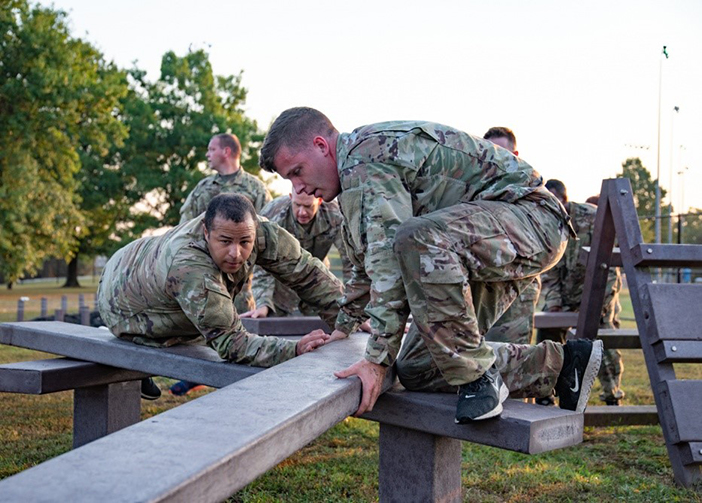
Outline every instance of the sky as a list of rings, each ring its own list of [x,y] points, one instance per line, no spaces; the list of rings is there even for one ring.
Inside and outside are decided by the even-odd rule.
[[[311,106],[324,112],[342,133],[369,123],[402,119],[435,121],[481,137],[490,126],[508,126],[516,133],[520,155],[547,179],[556,177],[566,183],[571,201],[581,201],[598,192],[603,178],[615,177],[625,159],[639,156],[654,178],[660,172],[661,187],[670,191],[674,208],[702,207],[702,165],[702,3],[698,0],[571,1],[567,0],[436,0],[432,2],[411,0],[297,1],[122,0],[113,3],[90,0],[58,0],[40,2],[68,12],[73,35],[88,40],[119,66],[128,68],[135,64],[157,80],[162,55],[171,50],[182,57],[190,49],[206,49],[216,75],[233,75],[243,71],[242,85],[249,90],[245,110],[265,130],[280,112],[294,106]],[[666,45],[669,59],[661,53]]]

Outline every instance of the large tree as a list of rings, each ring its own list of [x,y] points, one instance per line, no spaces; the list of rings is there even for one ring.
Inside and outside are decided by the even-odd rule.
[[[79,183],[76,176],[81,166],[80,151],[104,153],[124,136],[125,131],[115,114],[119,98],[126,93],[126,82],[123,75],[103,60],[102,55],[88,43],[70,36],[63,12],[39,6],[30,6],[26,0],[7,0],[0,5],[0,173],[0,268],[9,283],[37,269],[44,258],[51,256],[70,257],[75,254],[78,239],[85,231],[85,220],[80,209]]]
[[[655,238],[655,225],[656,181],[651,177],[651,173],[643,166],[642,161],[638,158],[630,158],[622,163],[622,172],[616,175],[622,177],[629,178],[632,186],[634,199],[641,226],[643,237],[645,242],[653,242]],[[668,222],[663,221],[660,229],[667,229]],[[661,201],[668,192],[661,188]]]

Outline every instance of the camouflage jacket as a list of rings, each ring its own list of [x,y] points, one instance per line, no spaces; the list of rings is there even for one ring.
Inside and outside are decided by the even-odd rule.
[[[308,224],[304,226],[298,222],[292,210],[291,198],[286,195],[273,200],[261,211],[261,215],[276,223],[289,232],[300,242],[301,247],[323,262],[333,244],[339,251],[343,267],[345,280],[349,280],[351,273],[351,264],[347,257],[341,233],[342,217],[337,202],[326,203],[322,202],[313,220]],[[314,309],[310,309],[305,305],[300,305],[300,299],[290,288],[277,281],[261,267],[255,268],[252,290],[257,307],[267,306],[273,313],[270,315],[284,315],[289,314],[300,307],[304,314],[315,314]]]
[[[200,181],[188,196],[180,210],[180,224],[188,221],[205,212],[210,201],[217,195],[221,193],[239,193],[249,198],[253,204],[257,214],[271,199],[271,195],[261,180],[240,168],[235,173],[228,175],[222,175],[218,174],[207,177]]]
[[[98,305],[101,317],[116,336],[141,344],[159,347],[194,341],[202,337],[222,358],[233,362],[268,367],[294,357],[296,343],[274,337],[263,337],[251,334],[245,330],[233,305],[233,300],[257,263],[278,279],[290,285],[304,301],[317,308],[325,322],[332,324],[338,313],[337,301],[342,291],[341,283],[322,263],[300,247],[296,239],[276,224],[260,217],[254,249],[249,259],[236,274],[222,273],[212,259],[203,235],[204,223],[201,217],[173,228],[161,236],[142,238],[120,249],[107,263],[98,287]]]
[[[336,148],[341,187],[339,202],[345,221],[344,236],[353,266],[353,275],[345,287],[345,296],[340,302],[342,310],[337,319],[337,329],[347,332],[354,329],[364,316],[370,316],[372,331],[366,350],[366,359],[376,363],[392,364],[398,352],[409,310],[399,266],[393,251],[394,238],[398,225],[413,216],[423,215],[462,202],[478,200],[494,200],[513,202],[521,198],[531,198],[540,201],[565,221],[567,217],[562,207],[543,185],[542,177],[529,165],[505,149],[497,147],[490,142],[442,125],[424,122],[388,122],[361,127],[349,134],[340,134]]]
[[[579,255],[582,247],[591,245],[593,234],[597,207],[588,203],[582,203],[568,202],[567,209],[570,215],[572,224],[578,237],[569,239],[565,253],[556,266],[541,275],[542,283],[542,292],[545,302],[543,310],[547,311],[555,307],[560,307],[565,311],[578,311],[581,302],[586,274],[586,266],[579,261]],[[619,269],[612,267],[609,271],[605,301],[605,305],[616,295],[621,288],[621,277]]]

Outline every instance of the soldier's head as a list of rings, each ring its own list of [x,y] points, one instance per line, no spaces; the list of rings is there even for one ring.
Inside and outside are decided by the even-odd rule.
[[[258,223],[255,210],[249,199],[239,194],[226,193],[215,196],[209,204],[205,215],[204,226],[205,224],[204,235],[210,255],[219,269],[226,273],[234,273],[240,269],[251,255],[256,239],[256,232]]]
[[[586,200],[586,203],[592,204],[596,206],[598,205],[600,196],[599,194],[588,197]]]
[[[303,193],[296,193],[294,192],[290,194],[292,211],[295,218],[300,224],[304,225],[309,223],[314,220],[319,209],[322,199]]]
[[[565,206],[568,202],[567,191],[565,185],[559,180],[555,179],[551,179],[546,182],[545,186],[550,192],[554,194],[559,201]]]
[[[518,157],[518,154],[516,138],[512,130],[506,127],[492,127],[484,134],[484,139],[491,141],[491,142],[508,150]]]
[[[336,146],[338,132],[326,116],[315,109],[304,107],[299,107],[286,110],[274,121],[264,141],[260,155],[259,163],[262,168],[270,172],[276,172],[293,183],[293,192],[307,194],[319,197],[328,202],[333,200],[341,191],[336,162]]]
[[[239,167],[241,152],[241,145],[236,135],[227,133],[215,135],[209,142],[206,156],[208,161],[209,167],[221,174],[230,174],[236,171]]]

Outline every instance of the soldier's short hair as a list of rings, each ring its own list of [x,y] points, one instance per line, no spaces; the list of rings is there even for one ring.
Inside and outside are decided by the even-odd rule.
[[[211,230],[214,219],[218,216],[224,219],[239,223],[244,222],[249,214],[254,223],[257,225],[257,218],[255,208],[249,199],[241,194],[227,193],[216,195],[209,203],[206,211],[204,224],[209,233]]]
[[[550,191],[560,196],[563,200],[568,201],[566,187],[562,181],[555,179],[551,179],[546,182],[545,187]]]
[[[233,134],[229,133],[223,133],[213,136],[218,140],[220,148],[230,148],[231,151],[234,158],[240,157],[241,153],[241,145],[239,140],[237,136]]]
[[[517,144],[516,137],[512,130],[506,127],[491,127],[483,136],[484,139],[489,140],[493,138],[505,138],[509,141],[512,146],[512,150],[516,150]]]
[[[587,198],[586,203],[592,204],[596,206],[597,206],[599,202],[600,196],[599,194],[595,195],[594,195]]]
[[[336,130],[329,119],[322,113],[315,109],[307,107],[297,107],[286,110],[275,120],[266,136],[260,153],[259,162],[260,167],[267,171],[275,173],[274,158],[283,146],[294,150],[299,149],[308,144],[312,137],[317,136],[330,137]]]

